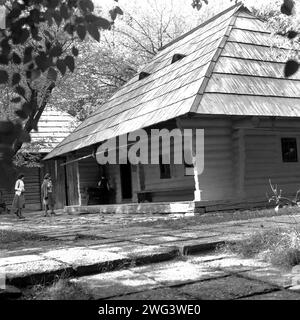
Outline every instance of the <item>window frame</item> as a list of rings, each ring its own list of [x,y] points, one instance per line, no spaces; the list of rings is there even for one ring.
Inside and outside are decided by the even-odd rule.
[[[283,163],[295,163],[299,162],[298,155],[297,137],[281,137],[281,159]],[[289,146],[285,144],[293,144],[294,150],[295,148],[295,152],[294,156],[286,156],[286,153],[290,151],[285,151]]]

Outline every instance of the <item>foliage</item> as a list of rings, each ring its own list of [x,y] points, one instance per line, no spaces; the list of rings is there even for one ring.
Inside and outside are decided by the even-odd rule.
[[[38,122],[60,74],[64,76],[68,70],[73,73],[75,66],[75,61],[79,51],[75,43],[83,40],[89,35],[97,41],[101,40],[99,30],[110,30],[118,14],[123,14],[122,10],[116,5],[110,12],[110,20],[94,14],[94,6],[92,0],[25,0],[21,2],[17,0],[0,1],[6,8],[7,12],[4,30],[0,30],[0,85],[6,85],[9,92],[10,102],[21,106],[16,111],[16,118],[12,121],[0,121],[0,171],[12,170],[12,157],[20,148],[23,142],[28,142],[30,138],[29,133],[33,130],[38,130]],[[11,173],[5,179],[0,182],[11,182]],[[40,83],[45,83],[42,87],[38,87]]]

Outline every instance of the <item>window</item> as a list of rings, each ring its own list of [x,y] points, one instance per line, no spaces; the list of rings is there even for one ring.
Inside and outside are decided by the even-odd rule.
[[[281,139],[282,153],[282,158],[283,162],[298,162],[297,149],[297,142],[296,138],[283,138]]]
[[[170,164],[164,164],[162,163],[162,159],[161,155],[159,159],[160,175],[160,179],[170,179],[171,177]]]
[[[174,54],[172,58],[172,63],[171,61],[172,64],[175,63],[175,62],[180,60],[184,58],[186,56],[182,54]]]
[[[141,72],[139,75],[139,80],[141,80],[149,76],[150,74],[146,72]]]

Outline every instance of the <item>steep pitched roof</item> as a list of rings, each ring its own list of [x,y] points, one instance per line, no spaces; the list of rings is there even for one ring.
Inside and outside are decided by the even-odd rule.
[[[273,41],[264,23],[259,19],[251,15],[249,11],[240,5],[235,5],[167,45],[157,54],[143,70],[145,74],[141,81],[138,74],[114,94],[111,98],[86,120],[69,136],[58,145],[45,159],[47,159],[85,147],[101,141],[159,123],[191,112],[204,114],[283,116],[300,116],[300,108],[295,107],[296,102],[300,102],[300,74],[296,75],[290,79],[283,79],[283,68],[289,48],[272,47]],[[172,64],[172,58],[177,53],[184,57]]]

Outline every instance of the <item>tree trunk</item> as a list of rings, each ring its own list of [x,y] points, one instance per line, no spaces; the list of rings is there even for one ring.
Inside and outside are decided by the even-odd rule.
[[[46,90],[46,93],[38,109],[32,112],[25,124],[23,129],[26,133],[30,134],[30,133],[33,129],[37,129],[37,125],[43,112],[44,112],[45,108],[46,107],[52,92],[55,87],[55,83],[54,82],[50,84]],[[20,150],[23,144],[23,142],[18,139],[18,140],[15,141],[13,145],[13,149],[14,155]],[[38,92],[36,90],[32,90],[31,97],[32,98],[37,99]]]

